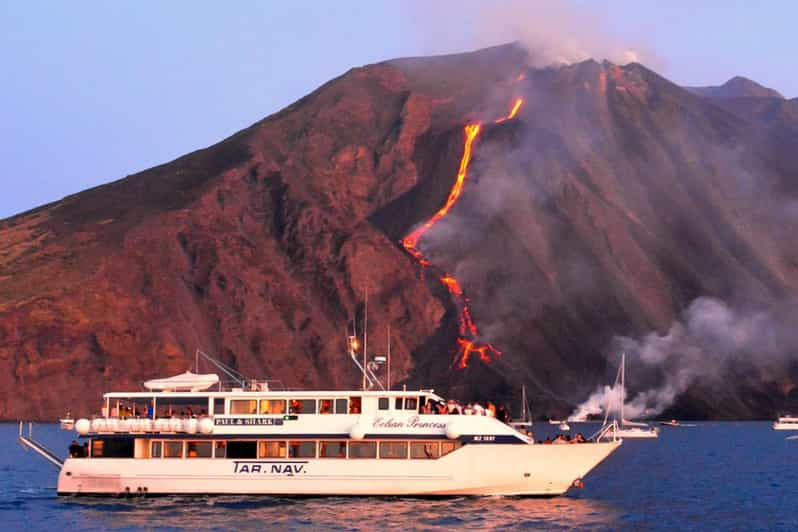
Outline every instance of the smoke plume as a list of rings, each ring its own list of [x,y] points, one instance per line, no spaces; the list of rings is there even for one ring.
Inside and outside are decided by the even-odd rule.
[[[423,38],[429,40],[425,44],[431,53],[447,52],[451,49],[480,48],[516,41],[529,52],[529,66],[536,68],[572,64],[592,58],[600,61],[605,59],[618,64],[641,62],[661,69],[661,61],[648,47],[638,42],[629,42],[607,30],[609,24],[601,20],[604,10],[594,10],[588,5],[577,5],[567,2],[531,2],[514,0],[502,2],[479,2],[474,4],[449,1],[418,4],[414,21],[421,29]]]
[[[657,373],[659,383],[635,394],[626,395],[620,386],[605,386],[598,389],[584,402],[578,406],[571,416],[571,420],[581,420],[607,412],[617,412],[623,399],[627,418],[656,416],[672,405],[676,398],[695,383],[721,386],[731,370],[742,368],[756,380],[772,380],[787,372],[787,366],[798,357],[798,344],[793,330],[796,324],[795,304],[790,304],[764,310],[735,310],[721,300],[704,297],[695,300],[663,336],[653,332],[639,338],[615,337],[612,350],[613,354],[627,353],[627,388],[641,388],[633,384],[636,377],[651,378],[652,373]]]

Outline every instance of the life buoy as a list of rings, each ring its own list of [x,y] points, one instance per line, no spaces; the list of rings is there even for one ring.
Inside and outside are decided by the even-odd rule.
[[[453,440],[460,438],[462,432],[460,427],[456,421],[454,421],[447,424],[446,429],[446,437]]]
[[[365,438],[366,430],[363,426],[359,424],[355,424],[349,431],[350,438],[354,440],[361,440]]]

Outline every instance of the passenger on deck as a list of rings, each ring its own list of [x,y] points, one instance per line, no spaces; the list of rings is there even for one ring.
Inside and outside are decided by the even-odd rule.
[[[361,412],[361,406],[360,399],[358,398],[352,398],[350,401],[349,413],[352,414],[360,414]]]
[[[298,414],[302,414],[302,406],[299,400],[293,399],[290,403],[290,413]],[[350,413],[360,413],[354,411],[355,408],[353,403]]]
[[[474,411],[474,415],[480,415],[484,416],[485,414],[485,409],[477,402],[475,402],[473,406]]]
[[[487,402],[486,415],[487,415],[491,417],[497,417],[496,415],[497,411],[495,405],[490,401]]]
[[[462,412],[460,412],[460,407],[453,399],[449,399],[447,403],[447,413],[450,415],[458,415]]]
[[[441,402],[438,403],[437,408],[437,413],[441,415],[445,415],[448,414],[448,411],[445,403],[441,401]]]
[[[553,441],[553,444],[568,444],[568,442],[564,436],[565,435],[560,434],[559,433]]]
[[[421,413],[427,415],[433,414],[433,410],[431,400],[427,400],[422,406],[422,408]]]
[[[548,436],[547,436],[543,443],[546,444],[552,444],[552,441],[550,437]]]
[[[586,440],[582,434],[583,433],[577,433],[574,438],[571,442],[572,443],[584,443],[587,441]]]
[[[509,414],[508,410],[506,409],[504,405],[500,405],[497,410],[496,415],[497,419],[498,419],[504,423],[510,423],[511,420]]]
[[[462,412],[466,415],[473,415],[475,414],[474,407],[472,403],[468,403]]]
[[[75,440],[72,441],[68,448],[70,457],[75,458],[79,458],[83,450],[80,444]]]

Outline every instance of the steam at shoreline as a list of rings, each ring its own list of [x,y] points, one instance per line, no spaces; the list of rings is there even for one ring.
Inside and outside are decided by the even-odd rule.
[[[786,373],[787,365],[796,359],[797,342],[792,331],[794,324],[795,308],[787,308],[753,311],[735,310],[719,299],[704,297],[695,300],[684,313],[681,320],[674,322],[666,334],[649,333],[641,338],[616,337],[613,342],[613,353],[625,352],[641,375],[656,372],[661,376],[658,383],[633,395],[617,386],[601,386],[573,411],[569,419],[577,421],[608,412],[617,413],[623,399],[626,419],[656,416],[672,405],[678,396],[695,383],[720,384],[735,364],[744,364],[760,377],[773,379]],[[627,376],[627,388],[642,388],[629,385],[630,380]]]

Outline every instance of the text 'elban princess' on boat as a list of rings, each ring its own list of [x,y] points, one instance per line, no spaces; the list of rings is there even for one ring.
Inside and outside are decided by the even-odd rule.
[[[20,435],[21,441],[61,467],[57,485],[58,494],[259,494],[282,495],[512,495],[551,496],[566,492],[621,444],[620,440],[563,445],[539,445],[533,438],[490,416],[438,414],[425,414],[424,404],[445,401],[431,390],[401,391],[273,391],[263,382],[251,381],[228,390],[208,391],[219,382],[218,376],[189,374],[147,382],[148,392],[105,393],[103,414],[93,419],[78,419],[74,428],[86,444],[71,446],[71,456],[62,462],[31,438]]]

